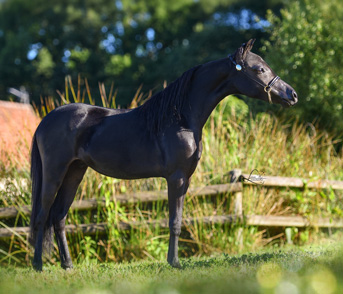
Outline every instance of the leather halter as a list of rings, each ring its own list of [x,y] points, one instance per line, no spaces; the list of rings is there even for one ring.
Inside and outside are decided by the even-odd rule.
[[[241,65],[236,63],[232,55],[230,55],[229,58],[233,64],[234,64],[237,71],[241,71],[249,78],[258,84],[263,87],[264,91],[268,94],[268,100],[270,104],[274,103],[272,101],[270,91],[271,93],[272,88],[275,84],[280,78],[279,76],[276,76],[266,85],[255,79],[249,75],[248,75],[244,69]]]

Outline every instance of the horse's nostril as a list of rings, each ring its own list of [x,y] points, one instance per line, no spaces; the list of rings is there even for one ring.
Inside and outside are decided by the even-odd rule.
[[[294,91],[292,91],[292,95],[294,100],[296,101],[298,97],[296,92]]]

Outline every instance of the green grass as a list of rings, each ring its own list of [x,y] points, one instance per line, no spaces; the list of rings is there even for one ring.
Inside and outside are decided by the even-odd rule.
[[[154,261],[148,261],[116,264],[112,263],[99,263],[85,261],[77,265],[73,270],[65,271],[56,266],[50,265],[45,266],[43,273],[37,273],[29,268],[20,268],[14,267],[0,268],[0,293],[23,293],[27,294],[52,293],[85,293],[89,294],[96,293],[163,293],[168,294],[185,293],[220,293],[310,293],[327,294],[343,292],[343,255],[342,246],[335,243],[318,246],[314,246],[303,249],[292,247],[281,250],[270,250],[252,254],[230,255],[225,254],[198,258],[182,259],[183,268],[180,270],[171,268],[166,262]]]

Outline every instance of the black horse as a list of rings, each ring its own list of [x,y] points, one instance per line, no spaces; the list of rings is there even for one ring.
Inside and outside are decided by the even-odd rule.
[[[168,188],[170,240],[167,261],[174,267],[180,267],[178,256],[178,240],[181,230],[182,212],[185,195],[192,175],[200,159],[202,151],[202,129],[211,112],[222,99],[231,94],[240,94],[282,105],[286,107],[294,105],[297,101],[297,95],[293,88],[279,78],[264,61],[261,57],[250,52],[255,40],[251,40],[244,44],[231,56],[195,67],[187,71],[179,78],[162,91],[156,94],[141,106],[131,110],[111,109],[81,104],[71,104],[62,106],[49,113],[38,126],[33,138],[31,160],[32,196],[31,234],[30,240],[35,249],[33,265],[36,270],[42,270],[42,252],[44,245],[52,245],[52,232],[55,231],[62,267],[66,269],[71,268],[72,264],[65,233],[65,222],[67,213],[73,201],[78,187],[88,167],[107,176],[123,179],[134,179],[154,177],[161,177],[167,180]]]

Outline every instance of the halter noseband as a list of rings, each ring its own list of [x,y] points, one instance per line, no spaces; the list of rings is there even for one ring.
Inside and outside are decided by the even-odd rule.
[[[262,86],[264,90],[268,95],[268,100],[271,105],[272,103],[271,95],[270,93],[272,89],[272,88],[275,84],[280,78],[279,76],[275,76],[267,85],[262,84],[260,81],[256,80],[246,73],[241,65],[236,63],[233,58],[231,54],[229,57],[229,58],[233,64],[234,64],[237,71],[241,71],[249,78],[258,84]]]

